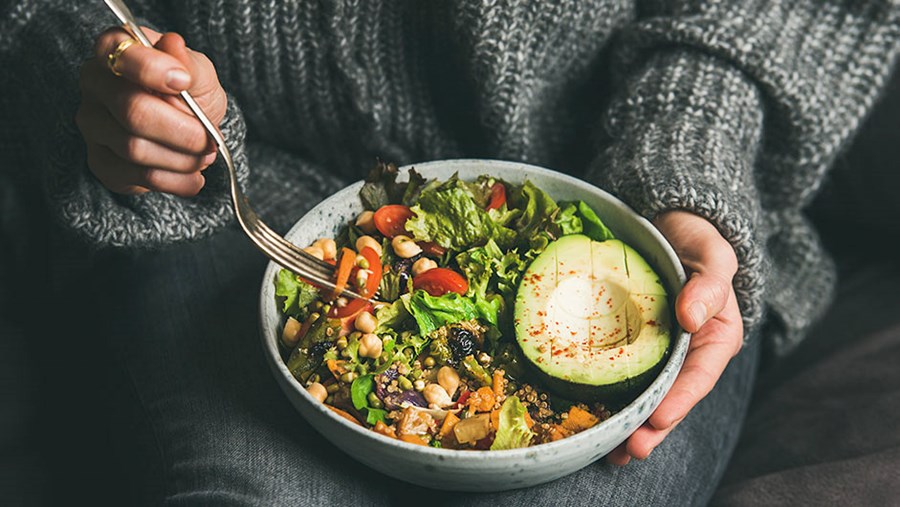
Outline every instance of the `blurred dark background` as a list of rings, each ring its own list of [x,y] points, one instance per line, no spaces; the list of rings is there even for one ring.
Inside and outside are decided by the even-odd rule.
[[[127,458],[131,449],[113,442],[128,441],[127,435],[147,435],[150,430],[139,423],[126,423],[131,389],[103,343],[90,334],[88,317],[103,311],[92,304],[90,266],[104,261],[68,244],[62,251],[64,262],[50,265],[49,251],[64,247],[50,219],[41,212],[40,195],[16,194],[0,181],[0,401],[0,506],[83,503],[116,504],[140,494],[140,483],[129,484],[121,472],[127,468],[139,471],[138,477],[157,475],[159,471]],[[900,73],[895,72],[891,85],[852,144],[844,151],[809,214],[820,225],[823,239],[838,260],[842,285],[852,282],[850,292],[866,292],[865,282],[858,282],[858,274],[876,267],[887,269],[897,279],[900,230]],[[796,377],[796,372],[814,362],[827,359],[847,345],[847,338],[814,336],[785,365],[764,377],[754,407],[765,403],[764,396]],[[740,474],[754,473],[752,460],[739,461],[728,474],[726,485],[741,482]],[[15,200],[32,204],[33,214],[16,217],[3,211]],[[895,307],[879,316],[878,322],[900,322],[900,296]],[[844,319],[866,321],[865,302],[860,313],[842,314]],[[845,322],[845,333],[862,332]],[[864,275],[885,282],[884,275]],[[747,441],[738,449],[739,455],[747,446]]]

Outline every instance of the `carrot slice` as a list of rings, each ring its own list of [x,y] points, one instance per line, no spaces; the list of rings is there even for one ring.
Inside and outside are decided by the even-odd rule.
[[[452,431],[454,426],[460,421],[460,418],[451,412],[452,413],[448,413],[443,422],[439,431],[439,436],[442,438],[447,435]]]
[[[399,436],[399,439],[405,442],[426,446],[427,442],[421,437],[417,435],[411,434],[403,434]]]
[[[598,423],[599,419],[591,413],[576,406],[572,406],[569,411],[566,419],[562,421],[561,425],[568,430],[574,432],[579,432],[592,427]]]
[[[383,268],[381,264],[381,260],[377,253],[370,247],[364,247],[359,254],[365,258],[369,264],[369,275],[364,289],[359,291],[360,294],[368,298],[372,297],[378,290],[383,274]],[[368,307],[368,301],[361,299],[353,299],[345,307],[333,307],[334,316],[340,318],[355,316]]]
[[[327,405],[324,405],[340,416],[346,419],[355,424],[362,426],[362,424],[354,417],[349,413],[343,410],[333,406],[325,404]]]
[[[337,267],[335,277],[335,289],[332,298],[333,299],[337,298],[346,287],[351,271],[355,263],[356,254],[352,249],[344,247],[341,251],[341,255]]]

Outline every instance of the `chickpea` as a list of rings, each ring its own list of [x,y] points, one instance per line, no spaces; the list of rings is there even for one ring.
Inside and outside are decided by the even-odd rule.
[[[433,260],[425,257],[422,257],[413,263],[412,268],[412,272],[415,277],[421,274],[430,270],[438,267],[437,263]]]
[[[398,235],[393,238],[391,243],[395,253],[402,258],[410,258],[422,252],[421,247],[416,244],[411,238],[403,235]]]
[[[382,255],[382,248],[381,243],[371,236],[365,235],[358,238],[355,244],[357,251],[361,251],[367,246],[373,249],[379,257]]]
[[[377,327],[378,323],[376,318],[370,313],[366,311],[362,311],[356,318],[354,324],[356,329],[363,333],[373,333]]]
[[[359,289],[363,289],[366,285],[368,281],[369,273],[369,269],[361,269],[357,271],[356,279],[355,281],[356,285]]]
[[[297,343],[299,336],[299,332],[301,328],[302,324],[292,317],[289,317],[284,327],[282,335],[282,341],[286,346],[291,347]]]
[[[438,383],[447,393],[451,398],[456,391],[460,382],[460,378],[456,370],[448,366],[444,366],[439,369],[437,376]]]
[[[314,242],[312,246],[320,248],[323,252],[325,259],[335,259],[337,254],[337,250],[336,243],[333,239],[329,238],[320,238]]]
[[[355,225],[368,234],[374,234],[377,230],[374,223],[374,212],[366,210],[362,212],[357,218]]]
[[[359,342],[358,354],[363,357],[376,358],[381,355],[383,348],[382,340],[376,335],[372,333],[367,333],[362,336]]]
[[[328,395],[326,388],[322,384],[318,382],[314,382],[308,386],[307,390],[311,396],[320,402],[324,402]]]
[[[453,403],[451,397],[444,388],[437,384],[428,384],[423,390],[422,394],[426,401],[431,405],[441,408],[451,405]]]
[[[415,381],[414,380],[413,385],[415,390],[420,392],[424,390],[426,383],[424,380],[420,379]]]
[[[325,255],[323,249],[318,246],[313,245],[303,248],[303,252],[304,251],[320,260],[325,260]]]

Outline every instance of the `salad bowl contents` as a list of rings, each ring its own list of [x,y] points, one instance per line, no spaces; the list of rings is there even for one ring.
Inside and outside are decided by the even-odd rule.
[[[335,267],[336,286],[349,286],[369,299],[348,300],[270,264],[261,295],[262,335],[270,363],[284,391],[313,426],[354,457],[390,475],[430,487],[440,475],[442,488],[480,491],[509,489],[545,482],[588,465],[620,443],[648,417],[672,383],[686,351],[688,337],[677,329],[670,304],[684,277],[675,255],[655,229],[613,198],[583,182],[547,170],[506,162],[461,160],[428,163],[403,171],[382,163],[366,179],[323,202],[299,222],[287,237]]]

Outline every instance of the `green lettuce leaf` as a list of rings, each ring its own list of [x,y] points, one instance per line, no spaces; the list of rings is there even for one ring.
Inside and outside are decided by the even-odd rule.
[[[582,200],[559,202],[560,211],[552,218],[555,229],[554,234],[560,236],[582,233],[596,241],[604,241],[614,238],[613,234],[603,223],[591,207]]]
[[[455,293],[450,293],[437,297],[433,296],[422,290],[418,290],[413,293],[402,296],[401,298],[410,314],[415,318],[422,336],[426,336],[435,330],[445,325],[461,321],[475,319],[478,315],[477,310],[472,300],[468,298]]]
[[[558,208],[556,202],[545,192],[527,180],[522,186],[514,188],[510,193],[509,198],[510,206],[521,209],[522,213],[516,221],[516,228],[519,232],[519,242],[528,241],[536,234],[545,229],[550,222],[551,217]]]
[[[591,207],[582,201],[577,201],[578,213],[582,221],[584,234],[596,241],[604,241],[614,239],[614,235],[603,223]]]
[[[493,240],[488,240],[485,245],[471,248],[458,254],[455,258],[460,268],[466,276],[469,285],[467,293],[467,296],[474,296],[478,294],[484,296],[487,292],[495,260],[502,257],[503,253]]]
[[[493,262],[493,268],[497,281],[497,287],[500,293],[505,297],[513,296],[517,290],[518,284],[522,275],[528,267],[528,262],[519,255],[514,249],[507,252]]]
[[[423,191],[412,211],[416,214],[407,221],[405,227],[417,240],[434,242],[452,251],[460,251],[473,246],[484,245],[490,238],[501,245],[511,245],[516,235],[514,231],[496,223],[484,209],[478,205],[473,194],[466,184],[455,176],[436,188]]]
[[[491,289],[505,296],[513,295],[517,289],[518,282],[527,267],[527,262],[519,255],[515,249],[504,252],[490,239],[484,246],[472,248],[457,255],[455,259],[467,278],[470,285],[466,296],[486,298]]]
[[[508,396],[500,408],[499,423],[495,438],[490,448],[492,450],[501,450],[521,448],[529,446],[534,434],[528,427],[525,419],[526,409],[517,396]]]
[[[397,182],[399,171],[395,165],[379,162],[367,177],[359,195],[365,209],[374,211],[387,204],[411,204],[419,192],[425,184],[426,180],[413,169],[410,169],[408,182]]]
[[[504,302],[503,298],[497,294],[491,294],[486,296],[476,295],[473,301],[476,313],[479,318],[495,327],[499,326],[499,315],[503,308]]]
[[[583,232],[583,228],[582,221],[578,214],[578,209],[575,203],[560,203],[559,211],[553,216],[552,220],[554,224],[558,229],[558,236],[563,236],[573,234],[578,234]]]
[[[380,336],[386,333],[397,333],[406,327],[406,322],[411,316],[405,305],[402,301],[398,300],[391,304],[380,307],[375,313],[378,325],[374,332]]]
[[[318,299],[319,295],[318,289],[300,279],[289,270],[285,269],[281,269],[278,273],[275,282],[275,291],[276,297],[284,297],[283,308],[284,314],[295,318],[302,321],[306,319],[308,315],[308,305]]]

